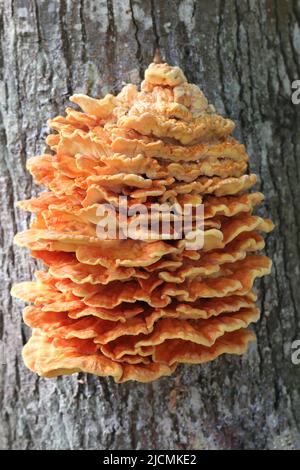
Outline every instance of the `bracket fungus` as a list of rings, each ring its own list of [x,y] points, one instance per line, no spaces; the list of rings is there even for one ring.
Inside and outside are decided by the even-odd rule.
[[[235,124],[231,120],[218,115],[197,86],[189,83],[181,69],[156,61],[147,68],[140,90],[131,84],[125,86],[117,96],[108,95],[99,100],[77,93],[69,99],[82,110],[67,107],[65,116],[59,116],[49,120],[49,125],[55,132],[47,137],[47,142],[53,153],[30,158],[27,165],[36,182],[48,189],[33,199],[19,202],[19,207],[36,215],[29,229],[15,236],[16,243],[31,250],[32,256],[45,264],[45,270],[37,272],[35,282],[23,282],[13,287],[11,294],[33,304],[24,309],[24,322],[34,330],[23,351],[24,364],[39,375],[49,377],[82,371],[102,376],[111,376],[118,382],[133,380],[146,382],[171,374],[179,363],[200,364],[214,359],[222,354],[243,354],[255,336],[247,326],[259,318],[253,286],[255,279],[270,273],[271,261],[258,251],[265,247],[261,232],[269,233],[273,227],[272,222],[252,214],[264,197],[260,192],[249,192],[256,182],[256,175],[247,173],[248,158],[245,148],[231,136]],[[121,213],[118,203],[120,195],[126,197],[128,205],[143,204],[148,208],[155,203],[171,205],[200,204],[204,206],[204,246],[188,251],[184,238],[175,239],[158,230],[156,239],[130,238],[103,239],[97,236],[97,212],[102,204],[110,205],[113,211]],[[136,217],[125,214],[118,218],[118,228]]]

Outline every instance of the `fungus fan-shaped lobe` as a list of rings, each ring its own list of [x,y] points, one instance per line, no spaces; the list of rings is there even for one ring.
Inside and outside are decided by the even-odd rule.
[[[148,382],[173,373],[179,363],[199,364],[213,360],[222,354],[243,354],[255,335],[246,327],[260,318],[253,286],[255,279],[268,274],[271,268],[270,260],[258,252],[264,248],[263,234],[273,230],[273,223],[254,214],[255,209],[263,200],[263,194],[251,190],[257,181],[256,175],[247,173],[248,156],[245,147],[231,136],[235,124],[231,120],[218,115],[197,86],[189,83],[180,68],[154,63],[147,68],[140,90],[134,85],[126,85],[116,97],[108,93],[102,100],[75,93],[69,100],[81,109],[68,107],[64,116],[57,116],[47,122],[54,132],[45,139],[52,152],[28,159],[27,166],[36,182],[47,189],[38,196],[17,204],[22,209],[32,212],[35,217],[28,230],[16,235],[15,242],[31,250],[32,256],[44,263],[46,269],[35,273],[36,280],[19,283],[13,287],[12,294],[31,304],[24,309],[24,322],[32,328],[32,335],[23,351],[24,362],[32,370],[42,376],[50,377],[82,371],[101,376],[112,376],[117,383],[132,380]],[[153,203],[172,205],[204,204],[203,248],[190,250],[186,239],[176,241],[166,231],[158,230],[155,239],[146,239],[146,231],[142,232],[139,240],[118,238],[126,226],[138,218],[119,211],[120,196],[126,196],[128,205],[144,204],[148,211]],[[111,206],[111,214],[117,213],[117,240],[100,239],[97,234],[98,210],[104,202]],[[193,216],[189,227],[192,232],[197,229],[196,220]],[[156,219],[161,222],[165,216],[160,214]],[[142,219],[149,222],[149,212]]]

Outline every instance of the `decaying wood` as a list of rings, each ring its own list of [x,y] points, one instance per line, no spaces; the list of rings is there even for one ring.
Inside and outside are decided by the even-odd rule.
[[[299,287],[300,253],[300,138],[300,107],[291,103],[291,82],[300,78],[300,2],[291,0],[72,0],[0,0],[1,36],[0,62],[1,224],[1,309],[0,334],[5,346],[5,364],[1,366],[0,400],[1,404],[0,447],[17,449],[177,449],[300,448],[300,367],[291,363],[291,342],[300,337],[300,291]],[[9,296],[12,282],[31,279],[35,267],[27,252],[12,245],[13,234],[28,227],[29,216],[16,209],[15,201],[29,197],[37,191],[25,168],[26,159],[43,151],[48,118],[62,112],[72,92],[84,92],[96,96],[118,91],[124,82],[139,82],[157,46],[166,60],[183,68],[189,80],[199,84],[219,111],[237,121],[236,136],[246,144],[251,158],[251,169],[260,175],[259,188],[267,195],[261,213],[270,215],[278,228],[268,237],[266,251],[274,260],[273,274],[258,285],[263,318],[255,328],[259,340],[244,358],[223,357],[206,366],[182,366],[176,375],[148,385],[132,383],[117,385],[111,381],[83,375],[54,379],[41,379],[25,369],[20,354],[29,332],[22,323],[21,314],[23,305]]]

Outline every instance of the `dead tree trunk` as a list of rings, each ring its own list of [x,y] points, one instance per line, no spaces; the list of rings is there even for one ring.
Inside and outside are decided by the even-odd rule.
[[[300,448],[300,366],[293,365],[291,359],[291,342],[300,337],[300,294],[299,283],[300,261],[300,157],[300,107],[291,103],[291,82],[300,78],[300,2],[295,0],[100,0],[0,0],[1,34],[0,66],[1,222],[1,309],[0,334],[4,343],[6,365],[1,365],[0,401],[1,399],[0,448],[27,449],[182,449]],[[258,342],[244,358],[223,357],[208,365],[181,367],[175,377],[162,379],[150,385],[131,383],[116,385],[113,381],[85,375],[43,380],[25,369],[19,353],[29,333],[21,321],[22,304],[8,295],[12,283],[31,278],[34,268],[27,252],[12,245],[13,234],[28,227],[29,217],[15,208],[15,200],[28,198],[37,191],[25,168],[26,159],[43,151],[47,118],[62,112],[72,92],[84,92],[96,96],[120,89],[123,81],[139,82],[158,45],[166,61],[182,66],[190,82],[198,83],[219,111],[237,122],[236,136],[245,143],[251,158],[251,170],[260,175],[260,187],[267,197],[261,213],[270,215],[278,227],[267,240],[267,252],[274,262],[273,274],[258,284],[262,317],[256,328]]]

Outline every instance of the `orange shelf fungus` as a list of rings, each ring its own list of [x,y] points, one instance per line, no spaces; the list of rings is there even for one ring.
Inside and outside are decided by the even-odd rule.
[[[33,199],[19,202],[19,207],[36,215],[28,231],[16,234],[15,243],[31,250],[32,256],[45,264],[45,270],[35,273],[35,282],[23,282],[13,287],[11,294],[32,304],[24,309],[24,322],[34,330],[23,351],[24,364],[39,375],[49,377],[82,371],[102,376],[111,376],[118,382],[133,380],[147,382],[173,373],[179,363],[200,364],[214,359],[222,354],[243,354],[255,336],[247,326],[259,318],[253,286],[255,279],[270,273],[271,263],[267,257],[257,253],[264,248],[263,232],[268,233],[274,228],[272,222],[252,214],[264,197],[260,192],[249,192],[256,182],[255,174],[247,174],[248,157],[244,147],[231,136],[234,126],[232,121],[218,115],[197,86],[188,83],[181,69],[164,63],[151,63],[139,90],[135,85],[126,85],[117,96],[108,95],[101,100],[78,94],[69,98],[81,111],[68,107],[65,115],[50,120],[49,125],[56,133],[48,136],[47,142],[54,153],[31,158],[27,165],[36,182],[48,189]],[[202,205],[204,210],[201,228],[204,244],[188,250],[186,236],[174,237],[176,217],[172,212],[172,233],[162,228],[163,213],[156,214],[156,230],[149,239],[142,229],[136,237],[128,229],[128,223],[137,223],[138,212],[123,211],[125,202],[128,210],[140,204],[148,211],[144,216],[148,226],[149,211],[153,205],[180,207]],[[115,217],[116,238],[99,236],[98,227],[104,217],[98,214],[104,204],[109,217]],[[190,219],[191,234],[198,228],[193,215]]]

